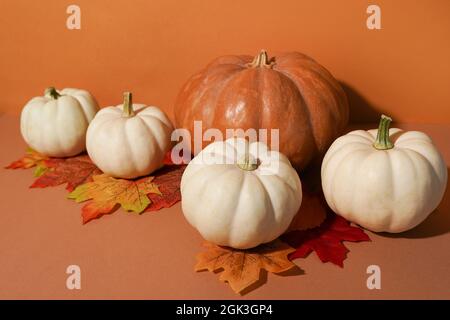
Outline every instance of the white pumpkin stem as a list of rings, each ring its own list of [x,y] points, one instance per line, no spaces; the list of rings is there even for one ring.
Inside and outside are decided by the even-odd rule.
[[[380,120],[376,139],[373,145],[376,149],[381,150],[385,150],[392,149],[395,145],[390,141],[389,136],[389,127],[392,120],[391,118],[383,114]]]
[[[269,58],[266,50],[261,50],[261,52],[256,56],[255,57],[252,62],[248,64],[248,67],[255,68],[261,67],[270,68],[273,66],[274,62],[270,62],[270,60]]]
[[[44,96],[50,99],[57,99],[61,96],[54,87],[49,87],[45,90],[44,95]]]
[[[253,157],[252,155],[247,153],[242,158],[238,160],[237,165],[240,169],[248,171],[252,171],[256,170],[259,166],[258,160]]]
[[[126,117],[131,117],[135,115],[135,113],[133,109],[132,98],[132,93],[130,92],[126,92],[124,93],[123,110],[123,116]]]

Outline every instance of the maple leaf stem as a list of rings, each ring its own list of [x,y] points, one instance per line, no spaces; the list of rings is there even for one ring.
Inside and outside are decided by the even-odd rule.
[[[132,98],[132,93],[130,92],[124,92],[123,111],[123,116],[126,117],[131,117],[135,115],[135,113],[133,109]]]

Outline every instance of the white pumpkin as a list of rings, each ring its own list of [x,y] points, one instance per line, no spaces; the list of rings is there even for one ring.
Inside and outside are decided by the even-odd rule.
[[[66,157],[73,156],[85,150],[85,145],[86,131],[90,122],[94,117],[98,109],[98,104],[88,91],[78,89],[68,88],[59,91],[52,87],[45,89],[45,95],[31,99],[24,107],[21,114],[21,134],[28,145],[33,149],[44,155],[55,157]]]
[[[391,119],[383,115],[381,119],[379,129],[365,131],[361,130],[353,131],[339,138],[331,145],[324,158],[321,171],[323,191],[327,202],[333,211],[347,219],[375,232],[385,231],[394,233],[406,231],[420,224],[439,204],[445,191],[447,180],[447,170],[445,162],[431,140],[426,134],[416,131],[405,132],[399,129],[389,129]]]
[[[188,165],[181,179],[182,209],[184,214],[189,223],[198,230],[205,239],[216,244],[242,249],[250,248],[274,240],[286,231],[291,221],[299,209],[302,199],[301,183],[298,175],[284,155],[278,152],[269,150],[266,144],[259,142],[250,143],[246,140],[241,138],[234,138],[224,141],[214,142],[201,151]]]
[[[167,116],[159,108],[142,104],[133,104],[131,94],[127,92],[124,96],[124,104],[104,108],[99,111],[88,128],[86,140],[88,154],[92,160],[103,172],[115,177],[124,178],[133,178],[150,174],[157,169],[163,166],[164,155],[171,149],[171,134],[174,128]]]

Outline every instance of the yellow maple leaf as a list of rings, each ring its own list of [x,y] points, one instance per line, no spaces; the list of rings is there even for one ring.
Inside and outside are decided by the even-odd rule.
[[[151,202],[147,195],[150,193],[161,194],[156,184],[152,183],[153,177],[145,177],[138,180],[133,180],[117,179],[105,174],[93,176],[93,181],[79,186],[67,196],[77,202],[83,202],[89,200],[93,200],[82,208],[83,224],[104,214],[110,213],[117,204],[126,210],[141,214]]]

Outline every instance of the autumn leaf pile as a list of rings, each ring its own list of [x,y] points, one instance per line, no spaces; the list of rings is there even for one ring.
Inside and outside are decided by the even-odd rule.
[[[82,222],[86,223],[92,220],[116,211],[120,207],[127,211],[139,214],[145,211],[154,211],[171,206],[181,200],[179,185],[185,165],[173,165],[167,158],[163,168],[155,172],[153,176],[149,176],[133,180],[117,179],[102,173],[92,162],[89,157],[85,154],[69,158],[49,158],[29,149],[23,157],[7,166],[8,169],[26,169],[35,167],[34,175],[37,179],[31,184],[30,188],[42,188],[58,186],[65,184],[69,193],[68,198],[84,204],[82,208]]]

